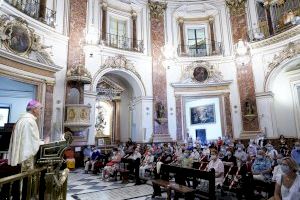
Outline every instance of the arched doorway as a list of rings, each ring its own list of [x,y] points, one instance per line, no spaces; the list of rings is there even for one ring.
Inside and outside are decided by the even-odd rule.
[[[265,92],[271,92],[273,96],[273,107],[276,121],[272,123],[276,124],[277,132],[278,136],[282,134],[286,136],[294,137],[296,136],[300,138],[300,91],[300,54],[291,59],[287,59],[282,62],[276,66],[274,68],[269,74],[266,79],[265,84]]]
[[[126,142],[130,138],[135,141],[140,142],[145,141],[145,121],[142,114],[143,102],[143,98],[146,94],[144,86],[138,74],[126,69],[120,68],[107,68],[103,70],[99,70],[94,77],[91,90],[96,94],[93,110],[95,120],[92,132],[94,131],[96,142],[101,143],[105,142],[105,144],[110,143],[112,144],[122,142]],[[102,138],[106,139],[103,142]],[[102,140],[98,140],[99,137]]]

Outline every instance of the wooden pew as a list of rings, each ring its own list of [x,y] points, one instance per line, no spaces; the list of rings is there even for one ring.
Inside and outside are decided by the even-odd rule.
[[[177,166],[167,165],[163,164],[161,167],[161,179],[158,180],[165,180],[160,182],[155,181],[154,184],[154,191],[153,196],[161,194],[160,193],[160,188],[156,186],[158,185],[165,188],[167,192],[171,189],[175,190],[175,196],[177,196],[177,193],[185,194],[184,195],[186,198],[191,199],[191,198],[193,191],[187,189],[186,185],[186,181],[188,177],[193,179],[193,183],[192,187],[196,192],[197,197],[198,195],[202,198],[207,198],[211,200],[215,199],[215,173],[213,169],[209,172],[205,171],[201,171],[197,169],[189,168],[184,168]],[[208,188],[208,192],[204,192],[199,190],[197,187],[199,183],[199,179],[206,180],[209,182]],[[177,184],[172,187],[173,182],[169,182],[170,173],[176,174],[175,175],[175,182]],[[179,188],[183,189],[181,190],[177,189]],[[162,184],[157,184],[157,183],[161,183]]]

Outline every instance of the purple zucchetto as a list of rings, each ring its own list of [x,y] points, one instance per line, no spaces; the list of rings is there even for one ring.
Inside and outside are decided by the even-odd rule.
[[[35,108],[43,106],[42,105],[39,101],[35,100],[30,100],[27,105],[26,110],[28,111]]]

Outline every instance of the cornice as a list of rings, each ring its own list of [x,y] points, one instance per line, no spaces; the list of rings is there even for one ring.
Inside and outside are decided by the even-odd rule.
[[[49,71],[54,73],[59,71],[63,69],[63,67],[55,65],[48,65],[35,61],[29,59],[15,54],[9,52],[3,49],[0,49],[0,57],[1,57],[23,64],[36,68],[43,70]]]
[[[225,80],[227,81],[224,81],[216,83],[208,83],[204,84],[194,83],[185,84],[187,83],[172,83],[171,86],[173,86],[175,88],[202,88],[213,87],[224,86],[228,86],[234,81],[230,80]]]
[[[281,42],[285,40],[287,40],[299,34],[300,34],[300,25],[298,25],[290,29],[278,34],[266,39],[255,42],[250,43],[251,48],[254,49],[260,48],[271,45]]]

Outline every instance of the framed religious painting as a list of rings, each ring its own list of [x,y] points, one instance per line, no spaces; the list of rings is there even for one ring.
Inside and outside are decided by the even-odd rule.
[[[214,123],[216,122],[215,109],[215,104],[210,104],[206,105],[202,105],[195,107],[193,107],[190,109],[191,125],[201,124],[205,124]]]
[[[17,54],[22,55],[27,54],[29,50],[31,47],[32,42],[31,33],[30,29],[24,24],[18,21],[12,23],[7,26],[4,32],[5,34],[8,38],[4,43],[6,47],[7,48],[11,51]]]
[[[9,122],[10,108],[9,106],[5,107],[0,107],[0,127],[4,127],[5,124]]]

